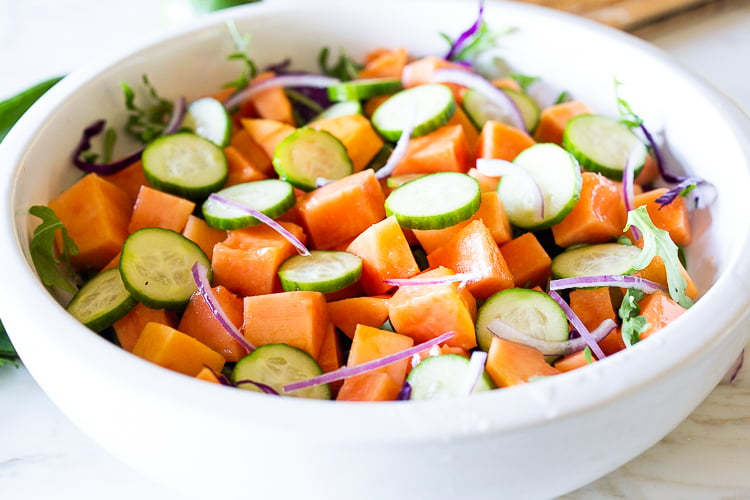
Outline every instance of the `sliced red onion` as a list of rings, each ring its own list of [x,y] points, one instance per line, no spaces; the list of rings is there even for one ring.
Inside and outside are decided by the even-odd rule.
[[[103,132],[106,124],[106,120],[98,120],[83,130],[81,139],[74,151],[72,159],[75,166],[85,172],[103,175],[113,174],[127,167],[141,158],[144,148],[142,147],[136,151],[122,158],[106,164],[93,163],[82,159],[80,156],[91,148],[91,140]],[[162,133],[164,135],[176,132],[183,122],[186,112],[187,107],[185,98],[181,97],[174,102],[172,115],[169,122]]]
[[[453,60],[463,49],[469,39],[479,31],[483,22],[484,0],[480,0],[478,16],[473,25],[461,34],[455,42],[451,45],[450,49],[444,58],[449,61]]]
[[[259,93],[273,87],[297,87],[320,88],[327,88],[340,82],[339,79],[322,75],[312,74],[287,74],[273,77],[251,85],[236,93],[226,100],[225,107],[230,109],[255,96]]]
[[[444,284],[472,282],[479,280],[481,276],[477,274],[465,273],[458,273],[456,274],[439,277],[432,277],[422,278],[418,277],[410,278],[387,278],[383,280],[386,284],[394,286],[406,286],[429,285],[440,285]]]
[[[526,170],[511,162],[506,160],[490,158],[478,158],[476,161],[476,168],[479,173],[488,177],[500,177],[508,175],[512,175],[517,176],[528,184],[528,190],[535,198],[534,202],[538,209],[538,214],[541,219],[544,219],[545,207],[545,200],[541,188],[532,176]]]
[[[595,287],[609,287],[632,288],[641,290],[647,293],[653,293],[660,290],[665,292],[667,288],[655,282],[640,277],[627,275],[600,275],[596,276],[589,276],[557,279],[549,281],[549,290],[558,290],[574,288]]]
[[[219,195],[212,193],[209,198],[221,203],[246,212],[273,229],[295,246],[299,253],[304,256],[309,256],[310,252],[304,244],[280,224],[260,211]]]
[[[191,269],[193,279],[201,296],[208,306],[213,315],[225,331],[231,335],[248,353],[253,351],[255,348],[242,334],[228,317],[219,302],[210,285],[207,274],[207,269],[197,261]]]
[[[163,135],[168,135],[177,132],[181,126],[187,113],[187,103],[185,97],[179,97],[173,104],[173,109],[171,117],[162,134]]]
[[[686,189],[692,186],[697,186],[705,182],[703,179],[692,176],[688,176],[671,188],[665,193],[657,198],[655,201],[661,208],[669,204],[673,201]]]
[[[216,378],[219,384],[224,386],[228,386],[235,387],[223,373],[218,372],[209,366],[204,364],[204,368],[208,369]]]
[[[389,157],[385,164],[376,173],[376,178],[380,179],[384,179],[391,175],[397,165],[404,157],[408,149],[414,127],[412,123],[411,123],[405,127]]]
[[[455,336],[455,332],[449,331],[413,347],[372,361],[350,367],[346,366],[319,376],[289,384],[283,387],[284,392],[289,392],[317,385],[333,382],[372,371],[408,358],[424,350],[441,343]]]
[[[494,335],[502,339],[526,345],[536,349],[546,356],[562,356],[578,352],[591,345],[583,336],[578,337],[565,341],[553,342],[541,339],[518,330],[500,319],[495,319],[487,325],[488,330]],[[605,337],[616,327],[616,323],[611,319],[607,318],[596,329],[589,333],[591,339],[596,346]]]
[[[549,290],[548,295],[554,299],[563,310],[571,323],[576,330],[590,348],[597,359],[602,359],[606,357],[597,342],[579,318],[568,304],[562,298],[555,290]]]
[[[506,111],[511,123],[509,124],[523,131],[528,132],[522,115],[518,107],[512,99],[504,92],[482,76],[475,73],[458,69],[443,69],[436,71],[433,75],[432,80],[441,83],[453,83],[476,90],[490,100],[493,104]]]
[[[470,358],[465,387],[459,394],[464,394],[469,395],[473,393],[477,384],[484,372],[487,358],[487,352],[479,350],[472,353]]]
[[[266,384],[262,383],[249,379],[245,379],[234,382],[234,385],[238,387],[241,385],[245,385],[248,384],[253,385],[262,391],[263,393],[278,396],[280,396],[280,393],[270,386]]]
[[[654,156],[657,167],[662,178],[669,183],[677,183],[682,181],[684,177],[680,176],[674,175],[667,171],[665,163],[659,147],[656,142],[653,136],[645,125],[645,124],[641,122],[639,128],[644,135]]]

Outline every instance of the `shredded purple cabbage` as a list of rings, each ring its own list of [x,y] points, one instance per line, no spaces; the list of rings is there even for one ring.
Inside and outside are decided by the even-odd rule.
[[[444,58],[450,61],[456,57],[464,47],[466,43],[472,36],[478,32],[481,27],[483,22],[484,0],[480,0],[478,16],[474,24],[460,35],[453,43]]]
[[[141,158],[144,148],[142,147],[136,151],[127,156],[109,163],[103,164],[91,162],[83,159],[82,155],[91,149],[91,141],[105,130],[106,121],[102,119],[93,123],[84,129],[82,136],[78,144],[73,153],[72,160],[76,167],[88,173],[96,173],[102,175],[113,174],[125,168]],[[162,135],[170,134],[176,132],[181,125],[186,114],[187,106],[185,98],[181,97],[174,103],[172,116],[165,128]]]
[[[407,382],[405,381],[401,389],[396,398],[397,401],[407,401],[410,399],[411,395],[412,389],[411,385]]]

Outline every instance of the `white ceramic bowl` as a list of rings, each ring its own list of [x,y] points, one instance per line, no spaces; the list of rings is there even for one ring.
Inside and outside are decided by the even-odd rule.
[[[320,46],[342,47],[355,58],[378,46],[404,46],[416,54],[442,54],[446,47],[437,32],[457,35],[475,19],[476,5],[470,1],[400,1],[356,2],[318,0],[309,2],[270,1],[213,15],[190,29],[140,47],[121,58],[73,73],[45,96],[14,129],[0,149],[2,208],[0,223],[0,261],[3,267],[3,285],[0,289],[0,315],[30,372],[59,407],[85,432],[126,463],[167,484],[201,497],[306,498],[428,498],[543,498],[561,494],[596,479],[646,450],[683,420],[712,391],[749,338],[743,324],[750,299],[749,223],[750,195],[748,121],[730,102],[654,49],[629,36],[561,13],[510,2],[488,2],[485,17],[493,27],[516,26],[518,31],[502,40],[501,51],[520,72],[539,76],[589,103],[596,110],[615,115],[613,76],[626,83],[628,100],[654,130],[663,132],[670,151],[684,168],[711,181],[719,194],[711,207],[694,212],[695,240],[688,252],[689,268],[705,294],[692,309],[655,337],[591,366],[547,380],[452,401],[366,404],[304,401],[243,392],[199,382],[142,361],[93,334],[73,320],[38,281],[28,258],[28,240],[34,221],[26,214],[30,205],[45,203],[80,175],[67,160],[85,125],[102,116],[122,124],[121,81],[136,82],[145,72],[165,96],[196,97],[235,77],[239,66],[224,59],[233,48],[224,21],[234,17],[241,32],[252,34],[252,56],[262,65],[290,57],[312,69]]]

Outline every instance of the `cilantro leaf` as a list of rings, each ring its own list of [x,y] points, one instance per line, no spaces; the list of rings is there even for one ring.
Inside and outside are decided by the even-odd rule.
[[[123,82],[121,86],[125,101],[125,106],[129,113],[125,127],[125,131],[132,137],[144,144],[149,142],[162,134],[171,116],[173,109],[173,103],[159,96],[155,88],[151,83],[146,75],[142,76],[142,81],[148,92],[151,101],[143,107],[139,107],[136,103],[136,94],[130,86]]]
[[[635,288],[631,288],[626,291],[619,309],[618,314],[622,321],[621,330],[621,335],[626,346],[629,347],[640,341],[640,334],[647,329],[649,325],[645,317],[640,314],[640,308],[637,302],[644,298],[644,292]]]
[[[678,247],[671,239],[668,232],[655,226],[651,220],[644,205],[628,212],[627,224],[623,230],[627,231],[631,226],[637,227],[643,237],[643,247],[638,259],[634,264],[634,269],[642,269],[648,266],[655,256],[659,256],[663,261],[666,269],[668,290],[671,298],[683,307],[688,308],[692,305],[692,301],[686,294],[687,282],[682,273]]]
[[[42,223],[35,228],[30,245],[30,252],[33,264],[43,283],[49,287],[56,287],[71,293],[75,293],[77,278],[70,262],[70,256],[78,253],[78,249],[75,243],[69,235],[65,227],[56,215],[53,210],[46,206],[36,205],[29,209],[29,214],[42,219]],[[57,253],[55,242],[55,235],[58,229],[61,233],[62,248],[61,255]]]

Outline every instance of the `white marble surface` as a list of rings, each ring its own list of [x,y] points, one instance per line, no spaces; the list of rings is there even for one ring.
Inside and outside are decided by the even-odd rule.
[[[54,406],[24,368],[0,368],[0,498],[12,500],[105,498],[109,499],[172,500],[178,496],[121,465],[78,430]],[[720,385],[692,415],[660,443],[610,475],[565,497],[571,499],[620,498],[670,499],[750,499],[750,369],[746,368],[732,385]],[[129,0],[123,3],[112,0],[0,0],[0,99],[41,80],[125,49],[133,39],[153,36],[161,30],[185,21],[190,16],[180,0]],[[732,97],[743,108],[750,111],[750,90],[746,57],[750,52],[750,4],[746,1],[723,1],[720,8],[712,7],[637,31],[637,35],[659,46]]]

